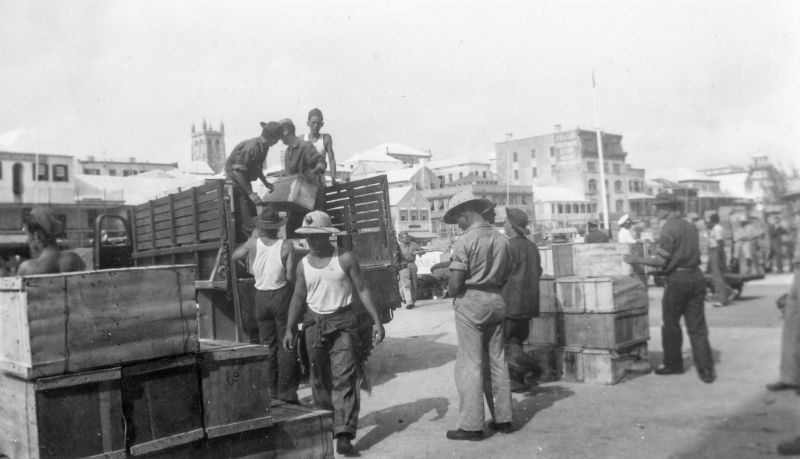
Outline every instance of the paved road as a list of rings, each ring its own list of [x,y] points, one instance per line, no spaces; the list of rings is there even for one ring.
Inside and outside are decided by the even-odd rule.
[[[481,442],[456,442],[445,439],[445,430],[455,428],[458,404],[453,378],[456,341],[452,312],[447,301],[421,302],[416,310],[401,310],[387,327],[388,338],[375,352],[369,366],[374,387],[371,395],[363,394],[360,426],[356,443],[364,458],[429,458],[452,457],[477,458],[749,458],[774,456],[764,450],[800,432],[800,399],[794,393],[768,393],[763,386],[777,376],[781,321],[774,301],[788,287],[790,276],[778,275],[746,285],[742,299],[725,308],[706,308],[712,345],[717,359],[718,382],[708,385],[701,382],[692,369],[680,376],[641,375],[611,387],[563,382],[545,383],[528,394],[514,394],[514,421],[519,430],[509,435],[495,434]],[[660,357],[660,288],[651,287],[651,355],[657,364]],[[683,352],[687,363],[691,358],[686,339]]]

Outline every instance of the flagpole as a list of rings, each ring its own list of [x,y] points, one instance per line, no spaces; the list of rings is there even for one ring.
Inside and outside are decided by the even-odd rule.
[[[594,71],[592,68],[592,94],[594,118],[599,159],[600,181],[600,190],[602,203],[603,219],[604,228],[607,233],[610,232],[609,221],[609,215],[607,195],[603,146],[597,107],[596,86]]]

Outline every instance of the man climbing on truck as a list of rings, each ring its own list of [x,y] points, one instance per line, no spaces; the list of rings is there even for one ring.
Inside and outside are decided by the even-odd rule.
[[[258,179],[263,183],[265,187],[271,190],[272,186],[266,179],[263,172],[264,164],[270,147],[281,139],[282,131],[281,126],[275,122],[261,123],[262,131],[260,136],[240,142],[232,151],[225,164],[225,171],[226,177],[234,182],[234,198],[239,214],[236,242],[244,242],[249,238],[253,229],[252,219],[257,215],[256,207],[261,201],[260,197],[252,190],[251,182]]]

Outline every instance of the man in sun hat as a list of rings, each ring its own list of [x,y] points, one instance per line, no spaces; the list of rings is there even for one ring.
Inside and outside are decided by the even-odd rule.
[[[663,322],[662,326],[663,364],[654,371],[657,375],[671,375],[683,373],[681,316],[683,318],[690,340],[694,362],[700,379],[706,383],[713,383],[716,377],[713,358],[704,311],[704,302],[706,287],[704,275],[699,268],[700,262],[699,235],[695,227],[681,216],[681,201],[671,192],[661,192],[654,199],[659,220],[666,220],[662,226],[657,249],[655,256],[647,257],[631,254],[625,256],[625,262],[644,264],[660,268],[667,277],[667,281],[662,300],[662,310]]]
[[[528,339],[530,331],[530,320],[539,315],[539,282],[542,271],[539,251],[536,245],[525,236],[530,233],[528,227],[528,216],[524,211],[514,208],[506,208],[506,218],[504,227],[512,256],[512,271],[502,293],[505,304],[504,334],[506,358],[509,368],[512,392],[522,392],[529,388],[524,379],[527,373],[536,373],[539,369],[533,360],[527,357],[523,351],[523,343]]]
[[[254,217],[252,222],[256,230],[246,242],[232,253],[232,260],[247,259],[249,270],[254,275],[255,298],[255,315],[258,325],[260,343],[267,346],[270,351],[267,368],[272,398],[290,403],[298,403],[297,391],[299,383],[299,366],[295,353],[284,349],[280,343],[286,331],[288,314],[294,279],[296,262],[292,242],[279,237],[279,231],[286,221],[272,205],[266,205],[259,216]]]
[[[595,220],[589,220],[587,223],[587,233],[584,239],[584,243],[606,243],[610,241],[610,238],[606,232],[599,230],[599,223]]]
[[[618,227],[619,227],[617,235],[617,242],[621,243],[625,243],[632,244],[637,242],[631,230],[632,224],[633,226],[633,221],[628,214],[624,214],[617,222]]]
[[[458,225],[464,232],[454,243],[450,264],[449,295],[455,299],[453,303],[458,343],[455,377],[460,403],[457,429],[447,431],[446,437],[453,440],[483,440],[484,407],[483,394],[484,383],[483,366],[485,344],[488,352],[492,394],[487,394],[494,418],[490,425],[493,429],[503,432],[512,432],[511,396],[508,369],[505,359],[503,336],[503,322],[505,315],[505,303],[501,294],[511,269],[511,256],[508,239],[495,230],[482,214],[494,206],[490,201],[477,197],[467,190],[452,196],[443,219],[445,223]]]
[[[226,161],[224,170],[227,178],[234,182],[234,198],[239,214],[237,228],[237,242],[246,241],[250,236],[253,229],[252,220],[257,215],[256,207],[261,201],[260,197],[252,191],[251,182],[257,179],[261,181],[265,187],[271,190],[273,186],[266,179],[263,172],[264,164],[270,147],[280,140],[282,132],[281,126],[276,122],[260,123],[262,130],[260,136],[240,142],[232,151]]]
[[[287,328],[283,341],[284,348],[291,350],[294,346],[296,326],[307,304],[306,319],[303,324],[310,365],[310,380],[314,401],[319,408],[333,410],[337,454],[352,455],[356,453],[352,441],[356,434],[360,402],[359,392],[361,373],[357,356],[358,340],[356,315],[353,310],[353,295],[357,294],[373,321],[375,344],[382,342],[385,333],[368,287],[363,279],[357,259],[351,252],[334,246],[330,237],[339,231],[332,225],[330,217],[322,211],[313,211],[305,215],[302,226],[295,231],[305,236],[310,252],[298,262],[294,292],[291,302]]]
[[[56,273],[61,271],[59,263],[61,256],[61,252],[57,244],[57,237],[63,236],[64,230],[63,224],[51,208],[42,206],[32,208],[30,213],[25,219],[24,225],[27,236],[31,259],[27,260],[20,264],[17,275],[21,276],[39,274]]]

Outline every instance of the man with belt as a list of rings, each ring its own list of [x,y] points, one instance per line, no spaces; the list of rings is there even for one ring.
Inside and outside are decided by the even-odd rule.
[[[251,182],[258,179],[263,183],[265,187],[271,190],[273,186],[266,179],[263,172],[264,164],[270,147],[280,140],[282,131],[280,126],[277,122],[261,123],[262,131],[260,136],[240,142],[232,151],[226,162],[224,170],[227,178],[234,182],[234,198],[239,214],[236,238],[237,242],[244,242],[249,238],[253,229],[252,221],[257,214],[256,207],[261,201],[260,197],[252,190]]]
[[[654,371],[659,375],[683,374],[681,315],[684,319],[690,339],[694,360],[700,379],[706,383],[712,383],[715,379],[714,364],[704,312],[705,282],[704,276],[699,268],[700,264],[699,235],[695,227],[680,216],[680,202],[673,193],[659,193],[655,198],[658,218],[666,221],[661,229],[656,255],[652,257],[644,257],[630,254],[625,256],[625,262],[644,264],[661,268],[667,279],[662,301],[663,322],[662,326],[663,364]]]
[[[539,251],[536,245],[525,236],[529,234],[527,213],[519,209],[506,208],[506,218],[504,227],[513,259],[513,267],[508,281],[503,288],[503,297],[506,305],[504,325],[504,337],[506,345],[506,358],[508,363],[512,392],[521,392],[528,389],[525,379],[526,374],[538,370],[536,363],[523,352],[523,344],[529,337],[531,319],[539,316],[539,282],[542,271]]]
[[[284,349],[280,342],[285,335],[289,308],[295,272],[295,256],[291,242],[278,236],[278,231],[286,223],[286,217],[281,217],[272,205],[267,205],[258,216],[254,218],[254,224],[257,230],[246,243],[235,250],[231,256],[234,261],[247,257],[249,268],[254,277],[255,299],[255,313],[258,324],[259,338],[260,343],[267,346],[270,351],[267,367],[271,397],[289,403],[298,403],[297,391],[299,383],[299,365],[295,353]]]
[[[417,291],[417,273],[418,269],[415,260],[417,255],[423,253],[419,245],[411,239],[407,232],[404,231],[399,234],[398,243],[401,254],[402,262],[405,263],[405,267],[399,271],[400,292],[407,309],[413,309],[415,306],[415,302]]]
[[[352,253],[331,245],[330,237],[339,231],[331,225],[330,217],[322,211],[312,211],[303,218],[303,224],[296,232],[305,236],[310,252],[298,263],[295,286],[290,306],[286,333],[283,340],[284,347],[291,350],[294,346],[296,326],[306,303],[308,307],[304,328],[310,366],[310,379],[314,401],[319,408],[333,410],[337,453],[347,455],[356,454],[355,449],[351,442],[356,435],[360,403],[359,390],[360,374],[356,351],[359,345],[357,336],[357,320],[352,308],[354,289],[372,319],[375,343],[381,343],[385,333],[368,288],[364,281],[357,261]]]
[[[508,368],[504,355],[503,326],[506,311],[501,289],[506,284],[511,268],[511,255],[508,240],[496,231],[481,215],[493,206],[490,201],[476,197],[471,192],[465,191],[452,196],[443,219],[445,223],[458,225],[465,232],[455,242],[450,264],[449,294],[453,299],[458,346],[455,374],[460,403],[457,429],[447,431],[447,438],[454,440],[483,440],[484,409],[483,400],[483,368],[484,351],[488,353],[492,394],[488,394],[490,407],[494,405],[492,428],[503,433],[512,432],[511,395]]]

